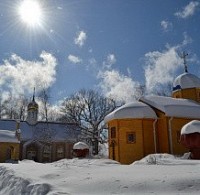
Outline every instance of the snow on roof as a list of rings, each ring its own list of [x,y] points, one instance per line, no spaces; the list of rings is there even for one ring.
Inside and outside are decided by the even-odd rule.
[[[79,143],[75,143],[73,147],[73,149],[80,149],[78,150],[82,149],[80,150],[89,149],[89,147],[86,143],[82,142],[77,142]]]
[[[76,140],[79,134],[80,134],[80,130],[75,124],[71,123],[67,123],[49,122],[48,123],[41,121],[38,122],[34,125],[30,125],[25,121],[20,121],[20,125],[19,127],[21,131],[21,139],[24,141],[31,139],[33,139],[34,136],[39,135],[43,132],[48,128],[50,131],[52,138],[53,141],[64,141],[68,140],[72,141]],[[0,129],[10,130],[11,132],[16,129],[16,120],[11,120],[1,119],[0,122]]]
[[[192,74],[188,73],[184,73],[180,75],[175,79],[175,80],[173,84],[173,90],[183,89],[192,88],[200,88],[200,78]]]
[[[154,119],[158,117],[156,115],[152,108],[145,104],[141,102],[133,102],[124,105],[115,110],[106,116],[104,120],[106,122],[116,119],[131,118],[152,118]]]
[[[0,130],[0,142],[7,142],[16,143],[20,143],[18,139],[16,138],[15,133],[14,131],[4,130]]]
[[[139,100],[163,112],[167,115],[165,116],[178,117],[196,118],[200,118],[200,104],[197,103],[191,100],[185,99],[180,99],[168,97],[160,96],[144,96]]]
[[[183,126],[181,130],[181,135],[185,134],[196,133],[200,133],[200,121],[196,120],[194,120],[190,122]]]

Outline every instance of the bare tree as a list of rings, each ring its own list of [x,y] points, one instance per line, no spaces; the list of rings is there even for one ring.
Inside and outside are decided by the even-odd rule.
[[[26,114],[26,109],[28,104],[28,100],[24,95],[12,96],[14,95],[10,92],[7,98],[3,100],[1,99],[0,98],[1,104],[1,116],[2,118],[13,119],[25,120]]]
[[[42,120],[46,121],[47,122],[49,121],[48,118],[50,103],[49,104],[50,98],[50,89],[43,88],[39,94],[39,99],[41,100],[42,104],[40,108],[40,112]]]
[[[11,92],[7,95],[9,96],[4,100],[2,104],[2,108],[3,112],[2,111],[3,117],[3,118],[14,119],[15,114],[16,114],[14,110],[16,101],[15,101],[13,96]]]
[[[65,99],[62,104],[62,108],[61,110],[63,114],[62,120],[68,122],[72,122],[77,124],[78,126],[82,131],[83,138],[90,140],[93,147],[93,152],[94,154],[98,154],[98,142],[101,141],[100,133],[105,127],[103,121],[106,115],[112,111],[116,108],[116,104],[115,101],[109,98],[106,98],[98,92],[93,90],[82,90],[68,98]]]
[[[26,112],[28,104],[28,100],[24,95],[20,95],[18,99],[17,100],[17,119],[21,120],[25,120],[26,118],[27,113]]]
[[[50,107],[48,109],[48,121],[59,121],[60,117],[61,119],[60,106],[56,105],[50,105]]]

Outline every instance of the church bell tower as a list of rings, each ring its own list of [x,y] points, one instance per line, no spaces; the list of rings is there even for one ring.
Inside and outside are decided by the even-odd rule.
[[[35,101],[35,89],[34,87],[34,91],[32,100],[28,105],[27,113],[28,112],[27,118],[27,122],[32,125],[36,124],[38,119],[38,105]]]
[[[185,72],[177,77],[174,81],[173,84],[173,88],[172,97],[177,98],[181,98],[193,100],[199,103],[200,103],[200,78],[193,74],[189,73],[188,72],[186,60],[186,56],[189,54],[186,54],[184,51],[182,56],[184,63],[184,68]]]

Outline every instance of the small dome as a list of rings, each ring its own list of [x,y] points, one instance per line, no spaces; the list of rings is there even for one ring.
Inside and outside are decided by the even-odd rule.
[[[173,91],[182,89],[195,88],[200,88],[200,78],[192,74],[188,73],[184,73],[180,75],[175,79],[175,80],[173,84]]]
[[[28,104],[28,109],[34,108],[38,108],[38,104],[36,102],[32,102]]]
[[[38,104],[36,103],[34,97],[32,101],[32,103],[31,101],[28,105],[28,110],[31,109],[38,109]]]

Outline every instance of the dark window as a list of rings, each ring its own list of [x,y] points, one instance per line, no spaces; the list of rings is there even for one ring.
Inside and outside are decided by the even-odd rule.
[[[135,132],[129,132],[131,133],[127,133],[127,143],[129,144],[137,142],[136,141],[136,136]]]
[[[115,127],[111,127],[111,138],[116,138],[116,128]]]

